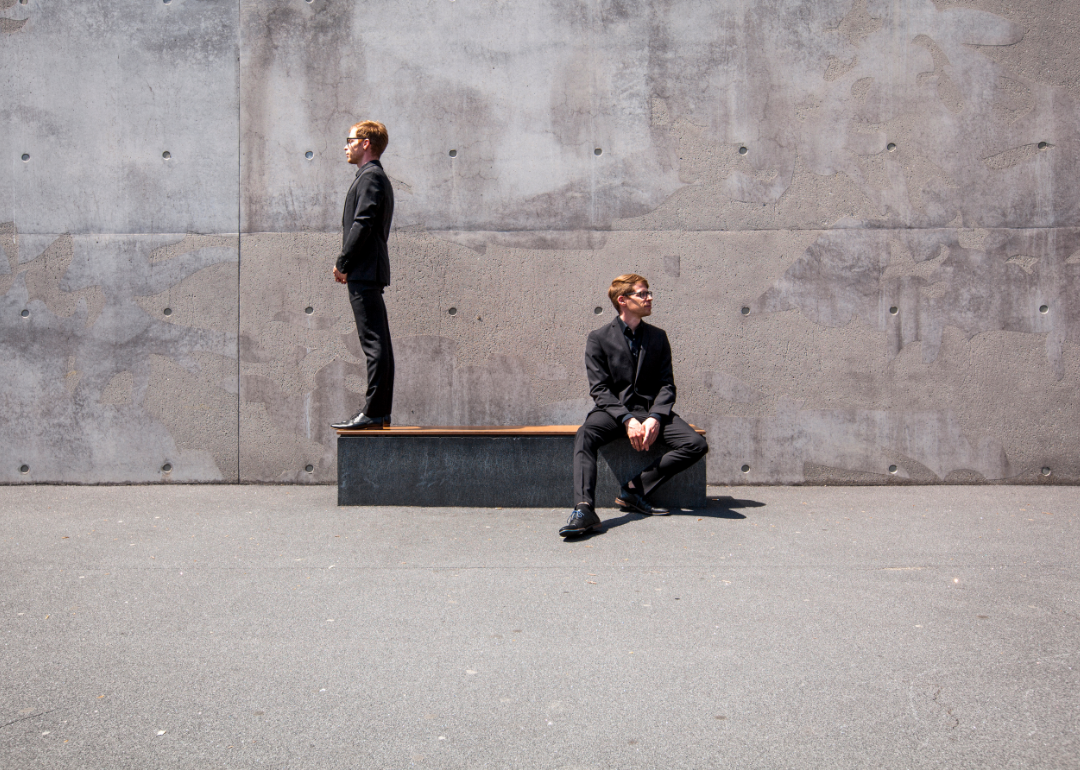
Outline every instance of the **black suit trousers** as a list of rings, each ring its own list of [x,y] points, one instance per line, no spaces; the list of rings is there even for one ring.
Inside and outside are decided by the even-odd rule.
[[[665,482],[694,463],[708,452],[706,440],[678,415],[661,418],[657,442],[666,444],[669,450],[642,471],[634,480],[640,494],[646,497]],[[620,438],[629,442],[625,425],[604,410],[593,410],[576,433],[573,469],[575,504],[584,503],[594,506],[597,469],[597,453],[601,447]],[[634,414],[643,423],[648,414]]]
[[[387,313],[383,297],[383,286],[376,283],[349,281],[348,285],[349,297],[355,319],[359,339],[367,361],[367,392],[362,411],[367,416],[377,418],[390,415],[392,410],[395,366]]]

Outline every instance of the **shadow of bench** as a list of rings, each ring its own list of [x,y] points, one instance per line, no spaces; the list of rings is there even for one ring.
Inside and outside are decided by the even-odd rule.
[[[437,428],[395,427],[373,431],[338,431],[338,505],[448,507],[573,507],[573,448],[577,425],[556,426],[488,427],[445,427]],[[647,452],[634,452],[628,440],[619,439],[599,450],[596,501],[599,508],[612,506],[621,486],[667,450],[659,443]],[[673,508],[701,508],[706,506],[705,463],[703,459],[664,484],[651,498],[652,503]]]

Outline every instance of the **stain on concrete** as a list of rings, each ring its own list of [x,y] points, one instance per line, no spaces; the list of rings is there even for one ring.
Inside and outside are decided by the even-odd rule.
[[[13,19],[5,17],[0,17],[0,34],[9,34],[19,32],[25,26],[29,19]],[[18,0],[0,0],[0,12],[16,6]]]
[[[881,18],[872,16],[868,8],[868,0],[852,0],[850,12],[844,16],[838,28],[840,33],[853,45],[857,45],[867,36],[879,31],[883,25]]]
[[[964,101],[962,93],[949,75],[950,63],[947,57],[939,46],[927,34],[920,34],[914,38],[913,43],[927,49],[933,58],[934,70],[929,73],[919,73],[917,80],[920,84],[933,84],[938,96],[948,109],[954,113],[960,113],[964,108]]]
[[[971,470],[988,479],[1007,479],[1016,474],[1004,454],[1000,443],[988,438],[974,444],[964,435],[955,416],[948,414],[846,410],[820,411],[799,409],[790,403],[772,415],[750,418],[724,417],[695,417],[695,424],[705,427],[710,444],[708,467],[710,483],[735,484],[773,483],[792,484],[832,484],[943,483],[955,469]]]
[[[1034,0],[1018,3],[1007,0],[949,0],[948,7],[978,9],[1007,19],[1024,32],[1022,38],[1007,45],[989,45],[978,47],[981,53],[1029,82],[1044,84],[1066,91],[1074,99],[1080,96],[1080,62],[1074,54],[1080,45],[1080,7],[1055,0]]]
[[[436,237],[466,247],[483,255],[489,246],[497,246],[508,249],[519,249],[531,251],[586,251],[603,249],[607,241],[607,234],[593,230],[547,231],[530,230],[519,232],[460,231],[437,231],[432,234]]]
[[[359,10],[347,3],[305,3],[286,0],[240,2],[241,134],[241,231],[246,232],[340,228],[341,204],[353,174],[344,159],[345,138],[351,125],[363,118],[382,119],[389,124],[390,144],[388,157],[396,150],[398,125],[386,116],[371,112],[363,36],[354,33]],[[304,156],[308,150],[315,154],[310,162]]]
[[[183,284],[185,279],[221,261],[236,261],[235,247],[215,246],[192,250],[165,266],[151,264],[150,255],[156,247],[181,240],[182,236],[35,236],[14,232],[15,254],[8,257],[19,266],[0,302],[0,356],[7,374],[0,385],[0,392],[10,416],[0,451],[0,481],[13,484],[30,481],[111,482],[160,480],[162,464],[172,464],[171,480],[210,481],[236,477],[235,444],[235,384],[235,333],[179,326],[152,317],[136,304],[135,297]],[[177,396],[215,404],[208,419],[220,434],[224,423],[226,438],[216,442],[179,443],[169,429],[191,424]],[[184,389],[170,391],[169,406],[154,415],[153,400],[169,385],[155,374],[154,356],[186,369],[191,378]],[[235,305],[235,288],[218,285],[216,301],[227,310]],[[21,476],[16,470],[23,462],[34,468],[32,477]]]
[[[134,384],[133,375],[129,370],[118,373],[111,378],[102,391],[99,403],[120,405],[132,403],[132,393]]]
[[[1056,322],[1038,308],[1079,288],[1076,273],[1066,268],[1065,261],[1080,245],[1080,232],[1071,230],[1040,231],[991,230],[984,249],[965,248],[953,230],[899,232],[891,241],[885,232],[823,234],[775,286],[760,296],[751,309],[773,313],[796,307],[816,323],[840,327],[856,319],[888,334],[890,356],[896,356],[905,345],[920,342],[924,360],[930,362],[936,358],[945,326],[962,329],[969,337],[995,329],[1047,335],[1047,356],[1059,379],[1064,376],[1060,355],[1061,345],[1069,333],[1071,311],[1062,306]],[[1020,263],[1010,258],[1019,255],[1035,261]]]
[[[1009,149],[1005,151],[983,159],[983,163],[992,170],[1002,170],[1030,160],[1038,155],[1040,149],[1037,143],[1031,143],[1026,145]]]

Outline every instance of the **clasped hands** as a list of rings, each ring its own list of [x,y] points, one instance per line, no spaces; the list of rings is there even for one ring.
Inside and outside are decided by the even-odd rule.
[[[652,446],[659,434],[659,422],[653,417],[649,417],[643,423],[632,417],[625,423],[628,436],[632,446],[637,451],[646,451]]]

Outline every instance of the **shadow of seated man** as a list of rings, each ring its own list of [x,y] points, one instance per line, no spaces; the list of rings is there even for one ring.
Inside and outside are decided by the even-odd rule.
[[[664,515],[668,510],[648,503],[649,495],[673,476],[696,462],[709,451],[705,439],[672,410],[676,399],[670,344],[664,331],[643,321],[651,314],[653,295],[645,278],[634,273],[615,278],[607,293],[618,314],[612,322],[588,334],[584,359],[594,406],[576,433],[573,466],[575,507],[559,534],[567,538],[603,529],[594,507],[597,470],[598,449],[625,434],[636,451],[648,451],[659,438],[669,449],[622,487],[614,503],[627,510],[649,515]]]

